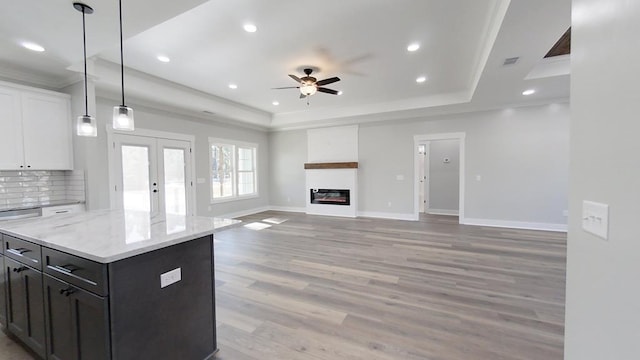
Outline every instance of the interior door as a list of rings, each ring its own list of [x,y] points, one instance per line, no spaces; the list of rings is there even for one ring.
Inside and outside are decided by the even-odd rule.
[[[420,144],[417,149],[419,154],[419,194],[419,212],[424,213],[427,207],[428,197],[428,185],[427,181],[428,169],[428,144]]]
[[[116,134],[114,144],[117,178],[115,187],[116,199],[116,206],[121,209],[146,211],[155,214],[159,212],[178,215],[193,214],[193,205],[190,200],[192,188],[190,142],[143,136]]]

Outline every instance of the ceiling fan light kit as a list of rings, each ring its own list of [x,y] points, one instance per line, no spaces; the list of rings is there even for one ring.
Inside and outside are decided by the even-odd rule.
[[[322,87],[325,85],[331,84],[340,81],[340,78],[336,77],[329,78],[318,81],[316,78],[311,76],[313,69],[311,68],[304,69],[305,76],[299,77],[295,75],[289,74],[288,76],[299,84],[299,86],[292,87],[288,87],[272,88],[275,89],[290,89],[294,88],[299,89],[300,93],[301,93],[300,98],[303,99],[313,95],[319,92],[335,95],[339,95],[339,92],[335,90]]]

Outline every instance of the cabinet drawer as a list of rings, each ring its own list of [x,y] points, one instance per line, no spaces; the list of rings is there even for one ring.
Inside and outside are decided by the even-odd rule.
[[[24,264],[39,270],[42,270],[41,246],[33,243],[12,237],[13,236],[4,235],[4,255]]]
[[[85,210],[83,204],[74,204],[72,205],[60,206],[42,207],[42,217],[56,216],[56,215],[76,213],[81,212]]]
[[[52,276],[67,282],[83,289],[105,297],[108,293],[107,268],[106,264],[102,264],[62,252],[44,247],[43,254],[44,272]]]

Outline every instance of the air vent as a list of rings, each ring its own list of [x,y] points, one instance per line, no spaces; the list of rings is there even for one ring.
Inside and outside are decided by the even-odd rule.
[[[513,57],[505,59],[505,60],[503,64],[504,66],[516,64],[518,62],[519,58],[520,57]]]

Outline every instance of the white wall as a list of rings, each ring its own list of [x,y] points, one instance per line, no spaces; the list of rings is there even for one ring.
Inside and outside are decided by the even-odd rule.
[[[438,140],[429,142],[428,152],[429,172],[427,176],[426,186],[429,186],[427,203],[428,211],[459,211],[459,197],[460,161],[459,140]],[[449,162],[444,162],[446,158]]]
[[[466,132],[466,217],[480,220],[505,221],[511,224],[549,224],[553,227],[560,227],[567,222],[562,212],[567,209],[569,123],[570,113],[568,103],[442,116],[385,124],[381,123],[361,124],[359,130],[359,193],[358,212],[396,214],[401,218],[413,217],[414,191],[414,135],[459,132]],[[304,201],[283,204],[282,194],[288,189],[279,188],[278,184],[304,182],[304,173],[286,173],[287,179],[283,179],[280,172],[273,171],[271,180],[274,196],[270,205],[304,207]],[[289,152],[304,152],[306,145],[298,132],[279,132],[270,134],[279,141],[300,146],[277,149],[273,147],[272,159],[279,159]],[[287,161],[279,161],[278,167],[302,167],[304,162],[297,163],[300,159],[289,156]],[[481,175],[482,181],[476,181],[476,175]],[[403,180],[398,180],[396,175],[402,175]]]
[[[270,188],[269,187],[270,203],[271,206],[285,210],[301,211],[305,211],[306,207],[306,200],[308,196],[305,184],[306,180],[305,176],[304,163],[307,162],[307,134],[306,130],[297,130],[299,131],[279,132],[270,133],[269,140]]]
[[[625,0],[573,0],[571,104],[572,108],[571,135],[570,202],[570,216],[568,245],[565,356],[566,360],[634,360],[640,358],[640,229],[639,223],[640,209],[640,101],[640,49],[637,44],[640,31],[640,2]],[[609,204],[609,239],[605,241],[581,230],[581,206],[583,199]]]
[[[196,214],[203,216],[214,216],[228,214],[240,213],[253,209],[265,208],[269,203],[268,197],[269,187],[269,151],[268,134],[263,131],[256,130],[199,119],[144,107],[133,104],[127,104],[134,108],[136,128],[178,133],[191,135],[195,135],[195,148],[196,160],[194,165],[196,172],[196,178],[206,178],[205,184],[196,184]],[[259,197],[231,202],[210,204],[209,158],[208,137],[238,140],[258,144],[258,185]],[[110,123],[114,101],[98,97],[96,114],[100,122]],[[101,161],[102,169],[106,168],[107,149],[106,142],[100,137],[93,148],[85,147],[84,151],[89,151],[91,158]],[[88,191],[89,198],[96,192],[108,194],[108,176],[104,176],[99,183],[91,182]],[[109,198],[106,196],[106,202],[92,208],[109,208]],[[101,130],[101,136],[106,134]]]

